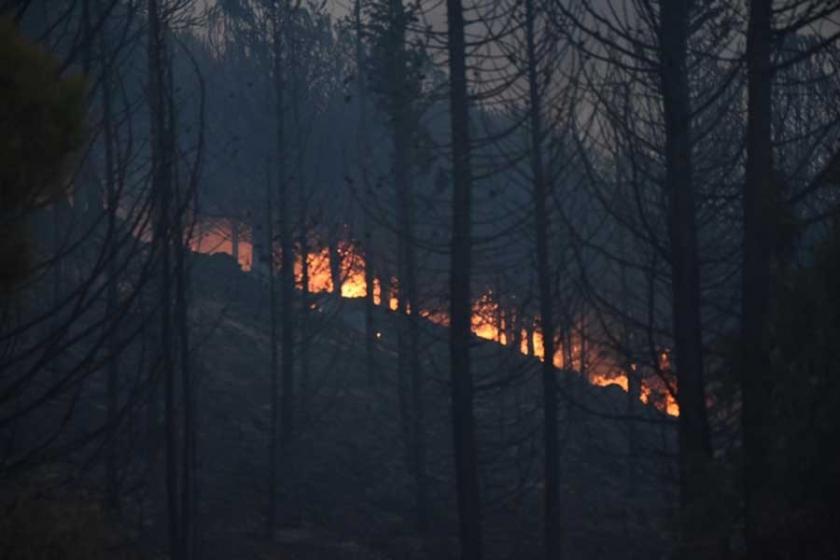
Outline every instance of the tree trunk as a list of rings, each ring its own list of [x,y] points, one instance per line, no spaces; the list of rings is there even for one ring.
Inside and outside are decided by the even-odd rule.
[[[526,324],[525,330],[526,338],[526,355],[533,356],[535,355],[534,336],[534,330],[533,325],[529,323],[530,324]]]
[[[300,392],[301,410],[305,422],[311,395],[310,347],[309,338],[308,315],[310,311],[310,295],[309,288],[310,274],[308,260],[309,245],[305,218],[300,227],[298,238],[299,252],[301,260],[301,315],[299,323],[300,339]],[[301,215],[306,216],[306,204],[304,191],[301,187],[300,192]]]
[[[470,281],[471,277],[471,199],[472,181],[470,161],[470,150],[464,19],[461,0],[447,0],[451,135],[452,139],[453,207],[450,258],[450,329],[449,333],[453,428],[461,553],[462,560],[479,560],[482,554],[480,502],[473,408],[473,383],[470,369],[471,309]]]
[[[638,479],[637,475],[638,465],[638,451],[636,423],[632,421],[626,423],[627,451],[627,458],[625,466],[624,489],[624,535],[628,557],[637,557],[636,528],[637,511],[636,507]],[[624,369],[627,382],[626,413],[628,417],[632,417],[638,409],[641,392],[641,378],[635,358],[632,340],[632,328],[630,319],[625,319],[621,327],[621,343],[624,355]],[[622,301],[631,301],[631,297],[627,267],[624,262],[619,262],[619,272]],[[626,238],[622,237],[619,241],[619,254],[627,254]],[[620,177],[619,184],[624,183]]]
[[[105,193],[107,204],[107,232],[106,237],[107,271],[106,312],[108,317],[114,317],[118,309],[117,274],[118,249],[116,223],[117,214],[116,209],[118,203],[114,164],[114,139],[112,97],[112,60],[108,54],[106,42],[106,31],[107,27],[103,27],[99,40],[101,63],[103,138],[105,161]],[[106,343],[106,349],[108,360],[106,385],[107,399],[107,418],[106,499],[108,507],[116,511],[119,507],[118,474],[117,472],[118,452],[117,434],[118,430],[118,391],[117,382],[119,365],[117,355],[117,341],[115,329],[109,324]]]
[[[334,226],[331,230],[328,237],[328,246],[330,273],[334,296],[341,297],[342,275],[342,269],[341,255],[339,249],[339,237]]]
[[[362,0],[354,0],[354,19],[355,33],[356,65],[358,69],[357,92],[359,108],[358,137],[360,152],[363,196],[368,199],[368,170],[370,157],[369,152],[367,129],[367,89],[365,79],[365,71],[366,65],[363,44],[363,29],[361,16],[362,8]],[[363,218],[363,229],[365,265],[365,285],[366,289],[365,306],[365,353],[366,375],[369,386],[373,386],[376,381],[376,330],[374,320],[374,281],[375,277],[373,263],[371,220],[365,211]]]
[[[750,2],[747,44],[748,104],[746,175],[743,196],[744,235],[743,239],[741,376],[742,394],[742,423],[745,457],[744,473],[745,531],[749,558],[766,558],[774,551],[764,550],[762,528],[767,515],[765,498],[768,451],[767,435],[764,431],[766,411],[770,405],[771,386],[768,380],[769,358],[766,346],[766,325],[770,290],[771,231],[768,208],[772,199],[773,165],[771,128],[772,116],[772,76],[771,57],[772,25],[772,0],[754,0]]]
[[[238,267],[239,263],[240,227],[238,217],[234,217],[229,219],[231,234],[232,256]]]
[[[268,274],[270,337],[270,360],[269,367],[270,389],[269,468],[268,478],[269,492],[269,500],[266,521],[266,533],[270,539],[273,535],[276,518],[277,507],[278,455],[279,432],[278,355],[277,349],[278,341],[278,328],[275,279],[274,254],[273,201],[272,192],[273,188],[270,172],[270,163],[266,161],[266,259]]]
[[[194,419],[194,408],[195,402],[189,346],[188,292],[190,281],[186,263],[186,252],[188,248],[184,245],[182,221],[178,219],[176,215],[176,233],[178,241],[175,245],[176,251],[176,271],[175,318],[178,331],[178,336],[182,399],[182,429],[183,433],[181,455],[182,460],[181,477],[181,521],[182,559],[187,560],[193,558],[194,546],[194,537],[193,496],[195,469],[193,453],[195,440]]]
[[[177,433],[178,429],[175,406],[175,371],[172,344],[172,327],[171,248],[173,232],[171,221],[171,203],[173,143],[167,91],[169,82],[168,75],[169,60],[165,37],[166,27],[161,18],[158,0],[148,0],[149,36],[148,46],[149,54],[151,135],[152,155],[152,181],[156,204],[155,245],[160,252],[160,365],[163,377],[165,432],[165,473],[167,504],[169,549],[171,558],[181,559],[181,537],[178,501],[177,456]]]
[[[681,557],[688,558],[710,555],[715,545],[715,537],[710,528],[714,521],[705,511],[708,470],[710,466],[711,454],[705,404],[698,254],[692,162],[691,112],[687,60],[691,0],[669,0],[661,2],[660,30],[661,84],[665,116],[666,148],[666,187],[669,204],[669,228],[672,275],[672,314],[678,395],[680,414],[678,422],[679,442],[679,471],[681,502]]]
[[[299,312],[298,326],[300,345],[300,410],[305,419],[309,409],[311,390],[310,366],[311,358],[309,334],[308,330],[310,309],[309,279],[310,275],[308,260],[309,245],[308,238],[308,210],[307,189],[302,179],[304,166],[303,159],[305,155],[302,146],[295,146],[294,175],[297,179],[298,205],[298,232],[297,236],[301,261],[301,298]],[[295,135],[304,134],[300,116],[301,75],[298,52],[298,22],[294,19],[297,9],[289,15],[292,19],[290,27],[291,88],[291,109]]]
[[[417,292],[417,275],[415,254],[413,244],[414,237],[413,214],[410,187],[410,179],[406,177],[401,189],[401,222],[405,225],[401,243],[404,257],[404,299],[405,303],[400,305],[411,312],[399,315],[404,327],[400,329],[407,339],[403,349],[406,353],[411,389],[410,439],[412,469],[415,480],[415,505],[418,526],[422,533],[428,528],[428,505],[425,457],[423,383],[419,351],[419,304]]]
[[[288,16],[277,7],[275,11],[274,42],[274,74],[276,99],[277,121],[276,154],[278,171],[277,175],[281,256],[280,282],[281,286],[281,333],[282,401],[280,423],[280,438],[283,448],[287,447],[294,433],[294,385],[294,259],[293,236],[291,224],[290,198],[288,194],[288,181],[285,162],[285,116],[284,82],[282,48],[283,35],[281,31],[281,18]]]
[[[551,289],[551,271],[549,261],[549,242],[550,228],[548,212],[546,207],[547,187],[545,183],[542,153],[543,136],[540,93],[538,79],[538,64],[534,33],[534,13],[533,0],[526,0],[526,36],[528,67],[530,140],[532,181],[532,193],[534,205],[536,253],[539,290],[540,322],[542,330],[544,357],[542,363],[544,466],[544,557],[550,560],[558,558],[560,537],[559,514],[559,452],[556,374],[553,362],[555,343],[555,332],[553,314],[553,301]]]

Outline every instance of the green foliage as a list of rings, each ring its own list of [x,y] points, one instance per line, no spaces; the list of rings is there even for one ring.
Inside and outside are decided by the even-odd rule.
[[[50,203],[65,193],[73,155],[83,144],[85,82],[81,77],[61,78],[54,57],[22,38],[12,23],[0,18],[0,272],[0,290],[7,290],[25,271],[27,238],[24,225],[25,218],[33,209]]]

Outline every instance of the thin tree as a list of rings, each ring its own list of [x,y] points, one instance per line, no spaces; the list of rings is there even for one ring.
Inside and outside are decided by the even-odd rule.
[[[175,362],[173,350],[172,313],[172,246],[173,230],[172,217],[173,207],[172,202],[174,142],[168,92],[171,68],[166,36],[167,30],[162,7],[157,0],[148,0],[147,6],[149,26],[148,55],[148,69],[150,76],[150,103],[152,159],[152,178],[156,204],[155,246],[160,253],[159,313],[160,317],[159,348],[164,396],[165,471],[169,548],[173,560],[182,557],[177,463],[178,451],[177,441],[178,429],[176,413]]]
[[[538,57],[535,33],[535,9],[533,0],[525,0],[525,19],[528,95],[528,115],[530,127],[530,162],[531,166],[537,273],[539,289],[539,310],[544,352],[542,363],[544,463],[544,554],[547,559],[558,558],[560,534],[559,517],[559,458],[557,380],[554,364],[555,346],[555,327],[553,314],[552,271],[549,261],[550,249],[550,224],[546,201],[547,191],[542,146],[544,139],[542,116],[543,107],[538,76],[540,62]]]

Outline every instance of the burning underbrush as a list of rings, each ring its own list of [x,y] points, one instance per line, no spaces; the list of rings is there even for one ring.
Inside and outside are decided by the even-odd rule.
[[[598,343],[585,337],[582,326],[569,329],[565,336],[557,335],[553,363],[558,370],[583,377],[596,387],[614,385],[628,392],[633,384],[638,384],[637,397],[642,403],[652,405],[672,416],[678,416],[679,410],[675,395],[667,350],[662,351],[659,360],[647,375],[642,375],[635,363],[623,367],[616,358],[598,347]],[[294,262],[294,275],[297,288],[310,294],[337,294],[346,299],[365,299],[370,285],[373,305],[393,311],[399,310],[399,280],[392,276],[381,278],[372,273],[369,281],[365,274],[367,264],[363,250],[351,242],[341,241],[330,247],[315,241],[307,251],[305,259],[299,249]],[[523,355],[545,359],[543,335],[537,320],[502,305],[492,290],[486,290],[473,301],[472,332],[479,338],[516,349]],[[243,272],[254,272],[254,248],[247,228],[232,220],[224,220],[209,226],[198,226],[190,244],[193,251],[204,254],[225,254],[233,257]],[[419,316],[439,326],[449,326],[449,316],[445,309],[439,307],[418,309]]]
[[[328,290],[312,293],[313,309],[297,322],[295,435],[281,453],[281,533],[295,536],[294,544],[281,544],[282,551],[322,550],[326,542],[341,543],[339,549],[357,551],[355,558],[449,558],[457,549],[452,447],[445,322],[426,317],[420,335],[426,469],[431,522],[425,538],[417,529],[414,501],[415,480],[407,464],[406,421],[400,395],[408,380],[400,380],[397,356],[400,315],[381,304],[374,308],[375,341],[374,371],[370,373],[365,352],[365,299],[340,297]],[[269,365],[268,313],[259,295],[263,286],[254,275],[242,273],[225,255],[196,256],[196,283],[209,285],[195,301],[195,324],[210,326],[199,339],[201,432],[214,435],[201,438],[203,520],[212,539],[203,558],[246,558],[263,544],[241,544],[242,535],[259,534],[266,497]],[[661,556],[672,529],[666,517],[673,498],[671,465],[663,466],[660,457],[674,451],[673,420],[633,398],[619,386],[599,387],[580,374],[568,374],[561,385],[563,523],[572,550],[568,558],[622,557],[630,533],[641,557]],[[509,339],[505,345],[477,333],[474,349],[475,406],[489,558],[538,557],[540,537],[540,403],[539,361],[522,353]],[[640,418],[633,426],[612,419],[629,415]]]

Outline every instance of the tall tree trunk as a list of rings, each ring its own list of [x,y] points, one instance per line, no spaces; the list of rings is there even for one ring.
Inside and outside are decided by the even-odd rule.
[[[302,415],[305,423],[307,417],[311,394],[311,357],[309,336],[308,315],[310,311],[311,300],[309,288],[310,274],[308,259],[309,244],[307,227],[305,217],[300,226],[298,237],[298,242],[301,261],[301,306],[299,326],[300,338],[300,398]],[[299,201],[301,208],[301,216],[306,217],[306,207],[305,192],[302,185],[299,189]]]
[[[370,161],[367,128],[367,90],[365,76],[366,63],[363,43],[362,8],[362,0],[354,0],[354,17],[357,78],[357,95],[359,107],[358,138],[360,153],[363,196],[366,200],[371,197],[368,192],[368,172]],[[366,211],[363,217],[363,229],[365,265],[365,285],[366,289],[365,306],[365,354],[366,376],[369,386],[374,386],[376,379],[376,329],[374,321],[374,311],[375,303],[374,288],[375,276],[373,262],[371,220]]]
[[[168,133],[172,158],[171,189],[175,206],[172,221],[172,244],[175,260],[174,276],[175,280],[174,307],[172,316],[174,327],[177,331],[178,361],[181,385],[181,412],[182,416],[180,450],[181,467],[180,476],[180,518],[179,522],[180,536],[179,548],[182,560],[192,560],[194,553],[194,536],[193,498],[195,469],[193,452],[195,448],[194,413],[195,398],[193,386],[190,350],[188,303],[190,278],[187,262],[188,240],[185,235],[191,228],[185,221],[190,205],[187,198],[190,189],[182,187],[178,177],[175,156],[177,134],[176,130],[175,89],[171,61],[168,61],[167,98],[169,124]]]
[[[381,300],[380,305],[386,309],[390,309],[390,303],[392,296],[398,296],[398,293],[395,289],[390,277],[390,273],[385,269],[383,269],[380,283],[381,289]]]
[[[425,533],[428,523],[428,505],[425,457],[423,384],[419,352],[419,311],[414,225],[412,171],[412,138],[417,126],[413,99],[408,96],[412,89],[406,39],[408,17],[402,0],[389,0],[388,5],[388,27],[385,31],[387,50],[384,61],[387,84],[385,88],[390,119],[392,147],[391,174],[397,218],[397,276],[400,282],[400,292],[397,335],[398,339],[398,387],[407,463],[415,483],[415,511],[419,530]]]
[[[404,178],[397,183],[402,228],[400,244],[403,265],[400,277],[404,282],[404,296],[401,300],[401,306],[399,336],[405,339],[399,350],[405,353],[404,362],[407,366],[411,389],[411,408],[409,416],[409,439],[411,468],[415,479],[415,508],[418,526],[421,531],[426,531],[428,524],[428,505],[425,457],[423,383],[419,352],[419,336],[420,330],[418,309],[416,259],[413,245],[414,235],[410,180],[407,174],[397,173]],[[396,149],[403,154],[397,160],[403,160],[408,148],[401,141]],[[408,161],[399,161],[403,165],[397,169],[408,169]]]
[[[283,35],[281,28],[284,18],[288,16],[288,5],[281,9],[279,5],[275,9],[274,42],[274,73],[276,100],[276,147],[277,173],[281,259],[280,281],[281,329],[281,354],[282,382],[280,428],[280,438],[283,448],[287,447],[294,432],[294,391],[295,387],[294,378],[294,253],[289,190],[289,178],[286,171],[285,118],[285,91],[282,45]]]
[[[339,249],[339,235],[337,231],[337,227],[332,227],[328,235],[328,246],[330,275],[334,294],[337,298],[341,296],[342,277],[342,261]]]
[[[547,189],[545,182],[542,151],[543,134],[542,125],[542,109],[538,79],[538,63],[534,32],[534,11],[533,0],[525,0],[526,15],[527,73],[529,89],[529,108],[532,191],[534,206],[536,251],[539,292],[540,322],[542,330],[544,356],[542,362],[544,465],[544,552],[546,559],[556,559],[560,550],[559,501],[559,444],[557,423],[558,419],[556,373],[553,362],[555,350],[555,329],[553,315],[553,301],[551,289],[551,271],[549,261],[549,242],[550,228],[548,211],[546,207]]]
[[[705,556],[711,553],[716,538],[709,532],[713,521],[704,510],[711,453],[705,403],[698,253],[692,162],[691,112],[687,60],[691,0],[669,0],[661,2],[660,27],[661,84],[665,117],[666,149],[666,183],[669,205],[670,256],[672,271],[672,313],[678,394],[680,413],[678,422],[679,442],[679,469],[681,504],[681,557],[688,558]]]
[[[743,196],[744,235],[743,239],[741,376],[742,394],[742,423],[745,457],[744,473],[745,529],[749,557],[758,559],[772,556],[772,551],[764,550],[762,530],[763,521],[771,512],[765,510],[766,477],[768,457],[767,435],[764,431],[766,409],[770,406],[771,387],[766,376],[769,366],[765,324],[767,319],[771,277],[771,231],[768,207],[772,200],[773,162],[771,129],[772,115],[772,76],[771,57],[772,25],[772,0],[752,0],[750,4],[747,43],[748,105],[746,173]]]
[[[112,61],[107,50],[107,25],[103,29],[99,36],[99,49],[101,60],[102,113],[103,129],[105,190],[107,219],[106,247],[107,261],[106,312],[108,317],[114,317],[118,309],[117,276],[117,268],[118,248],[116,224],[118,202],[114,162],[114,140],[112,94]],[[116,510],[119,506],[118,475],[118,445],[117,441],[118,425],[118,392],[117,381],[119,364],[117,356],[117,341],[115,329],[109,324],[106,343],[106,350],[108,358],[106,386],[107,398],[107,413],[106,500],[109,508]]]
[[[450,251],[450,329],[449,333],[453,428],[461,553],[462,560],[479,560],[482,555],[480,502],[473,408],[473,384],[470,364],[471,314],[471,200],[472,180],[470,160],[470,147],[464,18],[461,0],[447,0],[450,113],[451,124],[453,185],[451,246]]]
[[[169,83],[169,57],[166,45],[166,26],[162,19],[160,6],[157,0],[148,0],[149,35],[150,111],[151,120],[152,170],[153,189],[157,207],[155,244],[160,253],[160,365],[163,377],[165,432],[165,472],[170,556],[174,559],[181,559],[181,542],[180,519],[178,503],[177,448],[178,429],[175,406],[175,371],[172,344],[172,327],[171,249],[173,233],[171,221],[172,210],[171,205],[173,143],[167,91]]]
[[[181,493],[181,521],[182,559],[189,560],[193,557],[194,520],[193,515],[193,496],[195,469],[193,453],[195,433],[194,426],[194,409],[195,401],[189,345],[188,293],[190,280],[186,260],[186,251],[188,250],[183,239],[184,227],[180,211],[175,218],[177,240],[175,244],[176,254],[175,278],[176,282],[175,307],[175,319],[178,332],[179,358],[181,381],[182,415],[182,460],[180,489]],[[184,208],[186,204],[181,204],[180,208]]]
[[[301,258],[301,290],[298,325],[300,336],[300,409],[304,419],[308,413],[311,394],[311,363],[310,340],[308,331],[310,307],[309,279],[310,275],[308,259],[309,246],[308,237],[308,210],[307,189],[303,181],[304,151],[302,145],[294,146],[295,159],[294,164],[294,175],[297,182],[298,204],[298,242]],[[301,84],[301,72],[298,53],[299,46],[297,8],[290,15],[290,33],[291,83],[291,97],[290,102],[295,135],[299,136],[304,134],[300,116]]]
[[[238,215],[233,218],[229,218],[229,222],[231,231],[231,242],[232,248],[231,253],[235,262],[239,267],[240,239],[240,225]]]
[[[533,356],[535,355],[534,336],[534,331],[533,324],[529,322],[530,323],[526,323],[525,329],[526,341],[526,355]]]
[[[624,535],[628,557],[633,558],[637,556],[636,531],[636,508],[638,480],[637,473],[638,467],[638,449],[637,440],[638,436],[635,421],[626,422],[627,454],[624,482]],[[626,319],[622,321],[620,338],[624,356],[624,369],[627,382],[626,409],[626,414],[630,417],[636,413],[641,394],[641,377],[635,359],[632,341],[632,328],[630,319]],[[631,300],[630,286],[628,280],[628,272],[626,264],[622,261],[619,265],[621,300],[626,302]],[[626,239],[622,237],[619,241],[619,254],[628,254]],[[622,178],[619,178],[619,184],[623,184]]]
[[[277,350],[278,342],[278,325],[276,297],[274,254],[273,199],[272,192],[273,188],[270,171],[270,162],[266,161],[266,257],[268,273],[270,339],[270,358],[269,367],[270,389],[269,403],[270,408],[269,449],[269,464],[268,483],[269,487],[268,508],[266,519],[266,533],[269,538],[273,537],[277,508],[278,455],[279,437],[279,405],[278,354]]]

